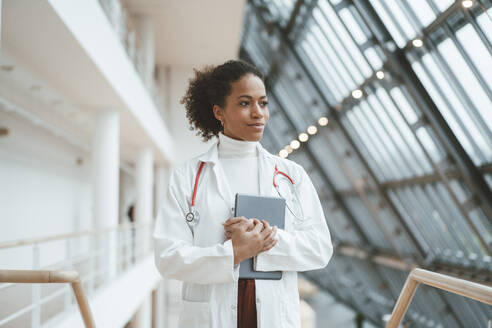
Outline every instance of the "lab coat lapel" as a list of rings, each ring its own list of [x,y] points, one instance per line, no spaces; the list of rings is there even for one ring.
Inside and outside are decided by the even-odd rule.
[[[219,160],[218,155],[218,142],[215,142],[211,148],[205,153],[197,159],[206,163],[206,165],[210,165],[212,170],[220,197],[226,202],[228,206],[232,204],[231,193],[226,179],[225,174]]]
[[[275,163],[274,157],[267,151],[262,147],[260,143],[258,143],[258,151],[259,159],[260,189],[260,196],[276,196],[275,190],[273,186],[273,179]]]

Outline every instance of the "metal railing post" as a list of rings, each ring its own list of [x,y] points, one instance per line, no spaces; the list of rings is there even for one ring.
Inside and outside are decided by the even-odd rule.
[[[66,257],[65,255],[66,261],[66,266],[67,268],[71,268],[72,264],[71,257],[72,256],[71,251],[70,239],[66,239],[65,243],[66,251]],[[64,309],[65,311],[69,309],[72,303],[71,294],[68,286],[65,286],[66,290],[64,300]]]
[[[32,287],[32,302],[33,306],[31,314],[31,328],[39,328],[41,323],[41,303],[40,305],[41,297],[41,288],[40,284],[35,283]],[[38,270],[40,267],[40,252],[38,244],[33,244],[33,268]]]

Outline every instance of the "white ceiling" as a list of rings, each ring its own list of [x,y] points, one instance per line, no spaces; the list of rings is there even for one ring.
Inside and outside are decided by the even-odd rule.
[[[110,85],[61,20],[46,1],[18,0],[3,1],[2,12],[2,35],[0,53],[0,98],[14,104],[29,114],[47,124],[56,128],[64,135],[85,145],[91,145],[94,118],[102,109],[120,109],[126,107]],[[121,110],[120,123],[121,160],[131,163],[135,159],[135,155],[142,146],[152,144],[146,133],[129,111]],[[155,151],[158,161],[163,161],[160,151]]]
[[[125,6],[133,15],[148,15],[153,19],[155,40],[155,59],[157,65],[166,66],[195,67],[210,64],[219,64],[229,59],[233,59],[238,57],[244,10],[246,0],[123,0]]]

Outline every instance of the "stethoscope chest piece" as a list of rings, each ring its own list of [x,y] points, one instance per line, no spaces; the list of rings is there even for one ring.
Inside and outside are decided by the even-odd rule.
[[[198,223],[199,219],[199,213],[193,208],[187,213],[185,218],[189,226],[194,226]]]

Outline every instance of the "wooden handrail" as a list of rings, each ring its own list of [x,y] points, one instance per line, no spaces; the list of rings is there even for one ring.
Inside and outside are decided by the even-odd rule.
[[[101,229],[85,230],[78,232],[50,236],[37,238],[0,242],[0,249],[10,248],[29,245],[60,240],[65,240],[65,239],[78,237],[86,235],[91,235],[98,234],[115,230],[120,230],[131,227],[137,228],[147,226],[153,223],[134,224],[136,223],[125,223],[117,226]]]
[[[57,271],[35,270],[0,270],[0,282],[11,283],[70,283],[80,310],[83,321],[87,328],[95,328],[95,324],[93,318],[89,305],[82,288],[79,273],[76,271]]]
[[[411,271],[400,294],[389,321],[385,328],[397,328],[400,324],[412,300],[417,288],[421,283],[430,286],[444,290],[491,305],[492,305],[492,288],[484,285],[457,278],[417,268]]]

